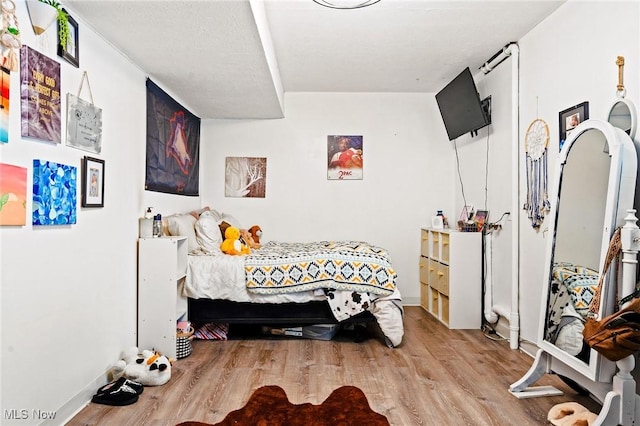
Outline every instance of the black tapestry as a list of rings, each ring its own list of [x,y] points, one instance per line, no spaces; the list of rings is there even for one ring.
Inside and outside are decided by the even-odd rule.
[[[147,137],[145,189],[152,191],[192,196],[197,196],[199,192],[199,160],[200,118],[195,116],[172,98],[149,79],[147,79]]]

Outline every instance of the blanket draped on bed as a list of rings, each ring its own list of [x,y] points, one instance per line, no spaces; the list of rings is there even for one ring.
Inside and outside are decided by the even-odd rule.
[[[391,265],[388,254],[384,249],[363,242],[351,241],[325,241],[309,243],[285,243],[271,241],[258,250],[254,250],[246,259],[245,266],[247,291],[261,294],[277,294],[322,289],[342,290],[386,296],[393,293],[397,276]]]

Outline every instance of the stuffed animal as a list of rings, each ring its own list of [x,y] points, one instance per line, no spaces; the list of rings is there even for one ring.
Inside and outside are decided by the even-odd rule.
[[[263,232],[260,227],[261,226],[255,225],[249,228],[249,232],[252,236],[253,240],[255,243],[260,245],[260,239],[263,233]]]
[[[241,241],[242,241],[251,249],[258,249],[262,246],[258,243],[256,243],[252,235],[249,230],[244,229],[240,229],[241,237]]]
[[[240,241],[240,229],[236,227],[230,226],[225,230],[225,240],[221,244],[221,251],[226,254],[233,255],[240,255],[249,254],[250,250],[249,246],[245,244]]]
[[[122,359],[117,362],[113,367],[111,371],[112,379],[116,380],[122,377],[132,380],[146,386],[157,386],[165,384],[171,377],[171,362],[167,357],[153,351],[147,350],[143,350],[140,354],[137,347],[132,347],[122,353]]]

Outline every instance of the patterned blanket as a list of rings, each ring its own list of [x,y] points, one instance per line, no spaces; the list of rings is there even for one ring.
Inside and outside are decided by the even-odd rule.
[[[385,296],[391,294],[395,288],[396,273],[392,268],[387,251],[364,242],[350,241],[322,241],[311,243],[293,243],[271,242],[247,256],[245,263],[247,290],[258,294],[272,294],[296,292],[320,289],[344,290]]]

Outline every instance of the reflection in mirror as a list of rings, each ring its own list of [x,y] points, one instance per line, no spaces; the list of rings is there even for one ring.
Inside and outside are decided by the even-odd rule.
[[[637,124],[637,116],[635,108],[632,102],[622,98],[615,102],[610,108],[607,121],[614,126],[623,130],[633,139],[635,135]]]
[[[567,147],[566,162],[562,168],[558,198],[555,235],[552,253],[552,262],[544,336],[545,340],[567,353],[587,363],[589,362],[590,350],[583,340],[582,331],[591,300],[598,282],[598,270],[601,258],[602,232],[605,219],[609,173],[611,162],[609,154],[603,150],[606,140],[603,133],[596,129],[589,129],[582,133]]]

